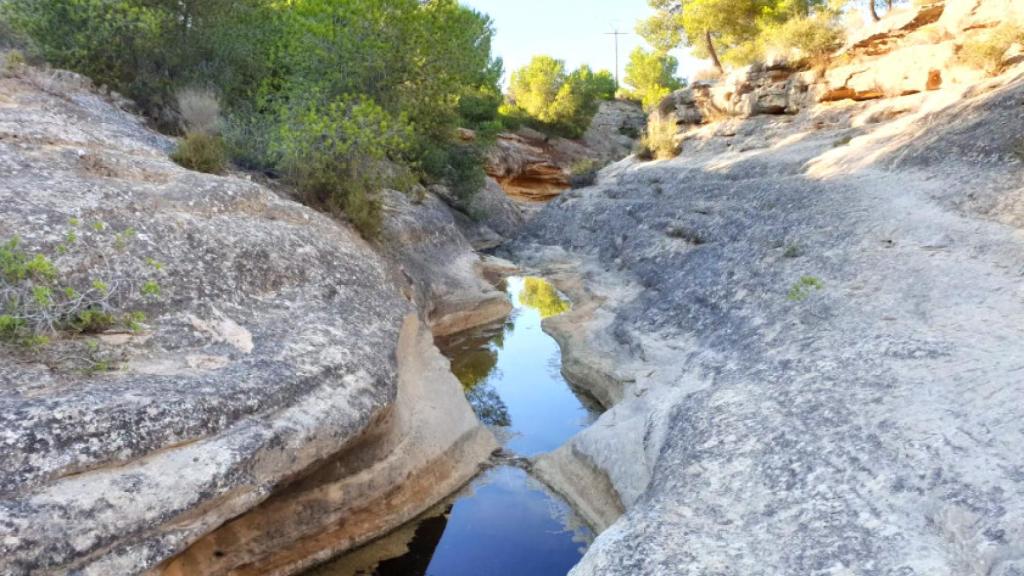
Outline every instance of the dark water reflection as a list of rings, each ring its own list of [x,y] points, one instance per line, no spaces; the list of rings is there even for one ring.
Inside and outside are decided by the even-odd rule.
[[[518,467],[498,466],[483,473],[471,485],[419,520],[378,541],[309,572],[307,576],[563,576],[579,560],[593,534],[577,520],[567,505]],[[507,291],[515,309],[507,322],[470,331],[438,342],[440,349],[451,359],[453,373],[458,377],[476,414],[497,432],[507,450],[521,456],[533,456],[557,448],[597,417],[573,392],[560,374],[560,353],[557,343],[541,331],[541,319],[567,311],[571,305],[549,284],[540,278],[509,278]]]

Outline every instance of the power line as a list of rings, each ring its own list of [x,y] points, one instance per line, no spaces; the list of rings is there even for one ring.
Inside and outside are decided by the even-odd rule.
[[[615,80],[617,90],[620,86],[619,77],[619,37],[622,36],[629,35],[628,33],[620,32],[616,27],[613,32],[605,33],[605,35],[611,35],[614,37],[615,49]]]

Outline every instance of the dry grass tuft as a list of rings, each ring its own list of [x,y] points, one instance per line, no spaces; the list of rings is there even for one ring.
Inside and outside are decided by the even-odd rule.
[[[981,69],[993,76],[1002,72],[1006,62],[1005,57],[1010,48],[1017,43],[1024,43],[1024,26],[1007,22],[983,35],[977,36],[967,40],[960,50],[958,55],[960,60],[967,65]]]
[[[209,135],[219,134],[221,129],[220,105],[217,96],[210,90],[190,88],[180,91],[177,95],[178,107],[185,133],[201,133]]]

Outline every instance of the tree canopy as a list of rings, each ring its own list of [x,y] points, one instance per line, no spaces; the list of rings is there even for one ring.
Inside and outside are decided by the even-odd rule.
[[[639,33],[659,50],[667,51],[682,45],[692,47],[695,56],[710,59],[715,67],[721,70],[724,63],[747,64],[759,55],[762,37],[768,31],[794,18],[806,18],[819,11],[826,11],[834,7],[836,0],[648,0],[650,6],[656,10],[655,14],[638,26]]]
[[[31,41],[32,49],[53,65],[78,71],[133,98],[163,127],[173,131],[178,123],[176,93],[197,86],[217,94],[226,117],[224,132],[235,160],[251,167],[283,171],[322,204],[373,215],[373,186],[398,184],[381,181],[386,174],[403,174],[430,182],[444,181],[456,188],[474,189],[483,183],[482,156],[475,145],[460,143],[454,136],[458,125],[476,128],[496,120],[500,97],[501,61],[491,54],[492,23],[488,17],[461,5],[455,0],[95,0],[8,0],[0,3],[0,17]]]
[[[609,71],[594,72],[590,67],[585,65],[570,73],[566,69],[564,62],[548,56],[535,56],[529,64],[513,72],[510,80],[509,95],[515,106],[508,113],[514,114],[518,113],[536,122],[540,127],[572,137],[579,136],[585,131],[598,108],[600,101],[613,99],[615,90],[615,79]]]
[[[676,76],[678,63],[676,58],[663,52],[657,51],[647,51],[638,46],[630,55],[629,61],[625,68],[625,80],[633,89],[629,94],[634,98],[640,100],[646,109],[650,109],[656,105],[666,96],[683,85]]]

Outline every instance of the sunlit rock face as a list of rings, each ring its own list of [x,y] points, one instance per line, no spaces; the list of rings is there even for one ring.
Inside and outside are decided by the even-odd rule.
[[[716,121],[724,117],[746,118],[759,115],[795,114],[820,102],[861,101],[892,98],[937,90],[944,86],[957,85],[965,86],[984,80],[986,72],[962,63],[958,55],[965,42],[988,34],[1002,22],[1023,17],[1021,4],[1006,0],[939,0],[911,7],[898,7],[880,21],[849,32],[848,41],[831,63],[819,69],[800,68],[784,60],[761,63],[733,70],[719,80],[697,82],[666,97],[657,108],[659,114],[676,122],[685,129],[692,125]]]
[[[565,193],[534,217],[511,251],[570,294],[574,324],[557,326],[568,363],[580,386],[608,383],[610,410],[570,443],[568,464],[593,466],[607,474],[626,509],[573,570],[572,575],[679,575],[875,574],[884,575],[1020,574],[1024,531],[1024,415],[1024,378],[1024,308],[1019,275],[1024,266],[1024,177],[1018,149],[1024,129],[1024,84],[1019,69],[968,88],[945,87],[892,101],[828,103],[790,115],[728,120],[688,130],[680,158],[643,164],[631,159],[607,168],[595,187]]]
[[[509,196],[523,200],[540,201],[549,200],[571,187],[572,166],[582,161],[591,162],[598,166],[630,155],[633,144],[642,132],[646,121],[642,110],[636,103],[621,101],[602,102],[587,131],[579,141],[558,137],[548,136],[527,128],[511,133],[500,134],[495,145],[489,153],[486,165],[487,172]]]

